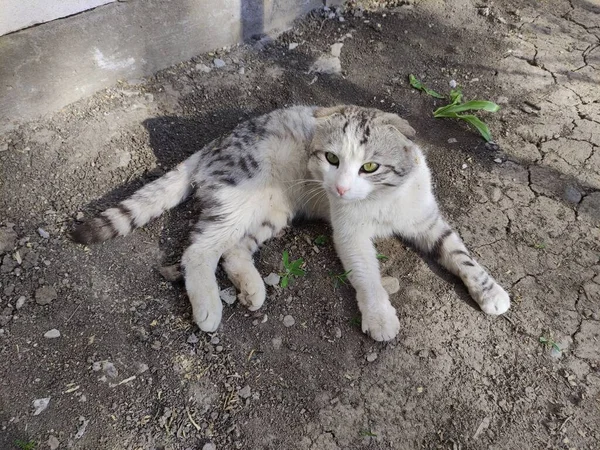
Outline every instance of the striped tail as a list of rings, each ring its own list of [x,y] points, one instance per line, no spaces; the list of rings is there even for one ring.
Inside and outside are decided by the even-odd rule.
[[[118,236],[125,236],[135,229],[144,225],[153,219],[159,216],[165,211],[178,205],[191,193],[193,177],[197,169],[200,154],[196,153],[160,178],[146,185],[137,191],[129,198],[121,202],[117,207],[108,209],[96,217],[81,224],[72,232],[71,237],[75,242],[86,244],[102,242]]]

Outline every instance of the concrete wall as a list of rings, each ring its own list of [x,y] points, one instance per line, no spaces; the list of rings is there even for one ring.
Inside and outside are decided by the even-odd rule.
[[[0,0],[0,36],[18,30],[34,25],[51,21],[55,19],[65,17],[94,8],[101,5],[113,2],[116,0]]]
[[[18,121],[57,110],[70,103],[123,79],[137,78],[150,75],[159,70],[216,48],[236,43],[255,34],[288,28],[294,19],[323,4],[320,0],[131,0],[126,2],[117,2],[61,20],[51,22],[0,37],[0,130],[10,128]]]

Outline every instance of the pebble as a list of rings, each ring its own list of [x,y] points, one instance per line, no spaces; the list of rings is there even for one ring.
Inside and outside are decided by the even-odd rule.
[[[81,221],[83,220],[85,216],[83,212],[80,211],[76,213],[76,219],[77,221]]]
[[[382,277],[382,285],[388,294],[393,294],[397,293],[400,289],[399,279],[394,277]]]
[[[195,333],[191,333],[189,337],[187,339],[187,343],[190,344],[194,344],[198,342],[199,340],[199,339]]]
[[[496,103],[500,105],[504,104],[508,104],[509,102],[509,101],[508,97],[504,96],[499,96],[496,101]]]
[[[138,362],[135,365],[136,374],[141,374],[145,372],[149,369],[149,366],[147,364]]]
[[[450,144],[456,143],[458,142],[456,138],[450,138],[446,141]]]
[[[246,386],[239,390],[238,394],[241,398],[245,399],[250,397],[251,395],[251,389],[247,384]]]
[[[17,235],[12,228],[6,227],[2,227],[4,228],[0,228],[0,255],[13,249],[16,243],[17,239]]]
[[[216,450],[216,445],[214,443],[210,442],[208,443],[206,443],[202,448],[202,450]]]
[[[341,50],[344,44],[340,42],[334,44],[332,44],[330,48],[331,55],[335,57],[340,57],[341,53]]]
[[[245,73],[245,69],[246,68],[242,67],[238,70],[238,74],[240,75],[244,75]]]
[[[195,67],[196,70],[201,72],[208,73],[212,70],[211,68],[204,64],[197,64]]]
[[[151,348],[155,350],[160,350],[162,346],[161,342],[157,340],[156,340],[151,344]]]
[[[280,277],[278,274],[274,273],[270,273],[267,277],[264,278],[265,285],[266,284],[270,286],[276,286],[278,285],[280,281]]]
[[[461,167],[461,169],[465,170],[466,168],[467,170],[468,166],[466,163],[463,163]]]
[[[102,364],[102,370],[108,377],[112,378],[116,378],[118,375],[118,371],[114,364],[108,361],[103,361]]]
[[[33,406],[35,410],[33,414],[35,416],[39,415],[42,412],[47,408],[50,402],[51,397],[49,397],[45,398],[35,399],[33,402]]]
[[[278,350],[281,348],[282,344],[282,339],[281,337],[277,337],[272,339],[272,343],[274,350]]]
[[[51,339],[57,338],[61,336],[60,331],[56,329],[52,329],[48,331],[44,334],[45,339],[46,338]]]
[[[490,199],[493,203],[497,203],[501,198],[502,196],[502,192],[499,187],[495,187],[492,191],[490,195]]]
[[[494,161],[496,163],[501,164],[503,162],[501,158],[495,158]]]
[[[222,301],[223,301],[229,305],[232,305],[236,300],[236,293],[235,288],[231,287],[222,290],[220,290],[219,295]]]
[[[215,336],[211,339],[210,343],[214,345],[216,345],[220,343],[220,341],[219,337]]]
[[[334,330],[334,334],[335,338],[340,339],[342,336],[342,332],[340,328],[339,327],[335,327]]]
[[[50,303],[57,298],[57,292],[53,287],[49,286],[44,286],[37,289],[35,293],[36,303],[40,305],[46,305]]]
[[[45,239],[49,239],[50,238],[50,234],[45,230],[41,228],[38,228],[38,233],[41,237]]]
[[[51,435],[50,435],[48,439],[47,443],[46,443],[50,450],[54,450],[58,449],[60,445],[60,442],[55,436]]]
[[[291,43],[288,45],[288,49],[290,50],[293,50],[298,47],[299,44],[294,42],[295,43]]]
[[[369,362],[371,362],[375,361],[378,357],[377,353],[373,352],[371,352],[366,356],[366,360]]]
[[[24,305],[26,300],[26,297],[24,296],[20,296],[16,302],[16,308],[17,310],[21,309]]]
[[[223,346],[219,345],[218,344],[215,348],[215,350],[219,353],[223,351]]]
[[[457,83],[456,80],[453,79],[449,81],[449,85],[451,89],[455,89],[457,87]]]
[[[226,65],[225,61],[219,58],[215,58],[213,61],[213,65],[214,63],[215,67],[220,68],[224,67]]]
[[[283,319],[283,325],[286,327],[290,327],[294,325],[295,323],[295,319],[290,315],[286,315]]]

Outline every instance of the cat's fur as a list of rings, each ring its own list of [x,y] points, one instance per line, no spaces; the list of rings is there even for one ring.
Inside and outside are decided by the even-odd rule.
[[[77,242],[90,243],[128,234],[194,193],[201,203],[202,211],[191,237],[191,243],[182,256],[186,288],[193,310],[194,320],[203,331],[214,332],[221,322],[222,308],[215,272],[220,259],[228,276],[239,291],[238,299],[251,310],[261,308],[266,296],[265,285],[252,260],[252,255],[260,245],[289,225],[293,217],[299,214],[332,222],[335,247],[357,295],[363,331],[378,341],[390,340],[398,334],[400,323],[381,281],[373,238],[402,237],[433,256],[451,272],[461,278],[472,296],[484,312],[495,315],[504,313],[510,306],[509,296],[472,257],[458,236],[442,218],[432,191],[430,172],[422,152],[409,138],[415,134],[407,122],[396,115],[377,110],[351,106],[324,108],[299,106],[275,111],[239,125],[229,136],[213,141],[162,177],[137,191],[133,196],[78,227],[72,235]],[[372,174],[360,170],[366,162],[375,162],[381,166]],[[338,165],[331,164],[324,155],[328,152],[338,157]]]

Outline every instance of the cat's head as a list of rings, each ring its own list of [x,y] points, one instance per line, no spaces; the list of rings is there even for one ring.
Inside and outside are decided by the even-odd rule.
[[[330,197],[344,201],[355,201],[365,199],[374,193],[389,191],[403,184],[407,176],[416,164],[416,146],[407,138],[415,135],[415,131],[405,120],[394,114],[382,112],[378,110],[353,106],[339,106],[317,109],[314,113],[317,123],[310,151],[309,169],[312,176],[322,181],[324,188]]]

